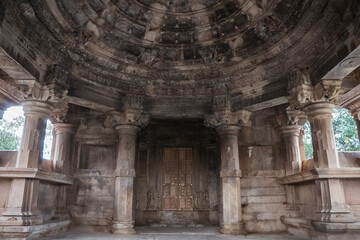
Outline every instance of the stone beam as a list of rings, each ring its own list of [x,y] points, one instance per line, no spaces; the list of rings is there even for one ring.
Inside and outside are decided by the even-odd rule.
[[[276,98],[273,99],[258,103],[250,105],[246,107],[244,107],[244,110],[251,111],[251,112],[258,111],[269,108],[288,103],[288,99],[284,96]]]
[[[353,51],[344,59],[338,64],[321,79],[325,80],[323,79],[332,80],[340,80],[347,76],[349,74],[358,67],[360,66],[360,46]]]
[[[90,100],[85,99],[76,97],[74,96],[67,96],[68,100],[69,98],[69,103],[94,110],[101,112],[108,112],[113,110],[115,109],[102,104],[94,102]]]

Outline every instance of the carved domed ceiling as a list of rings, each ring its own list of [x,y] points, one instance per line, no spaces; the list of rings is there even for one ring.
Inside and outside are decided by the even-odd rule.
[[[357,0],[169,0],[37,0],[5,1],[6,11],[0,14],[3,27],[16,26],[15,34],[19,43],[26,48],[30,57],[41,66],[46,65],[59,64],[70,72],[69,83],[74,92],[81,87],[83,83],[100,86],[120,92],[140,90],[150,98],[155,99],[168,96],[201,99],[208,102],[211,97],[213,87],[225,82],[230,90],[234,109],[241,108],[250,104],[286,95],[288,74],[293,68],[308,68],[315,82],[359,44],[359,36],[355,22],[359,13]]]

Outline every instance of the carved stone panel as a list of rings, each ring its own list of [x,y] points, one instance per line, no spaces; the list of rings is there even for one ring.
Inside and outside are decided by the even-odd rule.
[[[193,210],[192,182],[192,175],[193,153],[192,148],[164,148],[163,161],[163,197],[162,206],[163,210]]]

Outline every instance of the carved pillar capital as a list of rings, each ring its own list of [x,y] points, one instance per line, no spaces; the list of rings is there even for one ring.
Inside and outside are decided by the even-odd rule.
[[[136,137],[137,134],[140,129],[140,127],[136,125],[118,125],[116,126],[115,127],[115,128],[121,136],[122,135],[132,135]]]
[[[235,112],[231,112],[230,110],[224,110],[222,111],[218,111],[211,115],[205,117],[205,121],[204,122],[206,126],[211,127],[217,128],[217,127],[225,125],[236,125],[240,126],[247,123],[249,121],[251,114],[252,113],[245,110],[239,110]]]
[[[49,118],[49,117],[51,113],[54,108],[52,104],[49,103],[44,101],[34,100],[27,100],[25,101],[24,101],[20,104],[23,106],[24,114],[25,116],[30,115],[36,115],[44,119]]]
[[[134,111],[129,111],[123,112],[113,111],[109,113],[107,121],[108,119],[113,126],[124,125],[133,125],[139,127],[144,127],[149,123],[151,118],[149,114],[145,114],[140,112]]]
[[[65,123],[56,123],[54,124],[53,125],[53,126],[57,135],[60,134],[66,133],[70,134],[74,134],[75,132],[75,127],[77,127],[73,124]]]
[[[310,78],[310,74],[304,69],[297,69],[291,72],[288,87],[289,96],[288,97],[289,102],[292,109],[302,109],[308,105],[314,103],[320,102],[324,102],[335,103],[339,97],[341,86],[342,80],[322,80],[314,86],[312,84]]]
[[[222,125],[218,127],[216,127],[216,131],[220,136],[227,135],[233,135],[238,136],[239,134],[239,130],[240,132],[241,127],[236,125]]]
[[[306,106],[303,109],[306,114],[309,118],[310,119],[315,117],[326,118],[332,118],[332,114],[334,110],[335,106],[335,105],[329,102],[316,102],[318,103],[313,103]]]

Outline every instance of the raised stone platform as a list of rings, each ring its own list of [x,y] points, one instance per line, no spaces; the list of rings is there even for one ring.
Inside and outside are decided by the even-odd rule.
[[[27,239],[38,239],[44,236],[49,236],[68,230],[71,221],[67,220],[65,221],[54,221],[47,223],[39,225],[27,226],[0,226],[0,238],[9,239],[14,239],[18,240]]]
[[[289,233],[299,237],[303,239],[326,240],[349,240],[360,239],[360,224],[356,222],[357,223],[332,223],[316,222],[304,219],[298,218],[294,218],[282,217],[281,219],[283,223],[287,226]]]
[[[259,234],[239,235],[235,236],[231,235],[224,235],[220,233],[220,228],[216,227],[188,227],[190,228],[182,227],[135,227],[137,234],[129,235],[118,235],[100,231],[95,229],[90,226],[77,226],[72,228],[67,232],[63,233],[47,238],[43,238],[43,240],[57,239],[61,240],[70,239],[84,239],[88,240],[103,239],[127,239],[131,240],[140,239],[159,239],[163,240],[174,239],[180,239],[213,240],[217,239],[240,240],[246,239],[259,240],[296,240],[300,239],[288,234]]]

